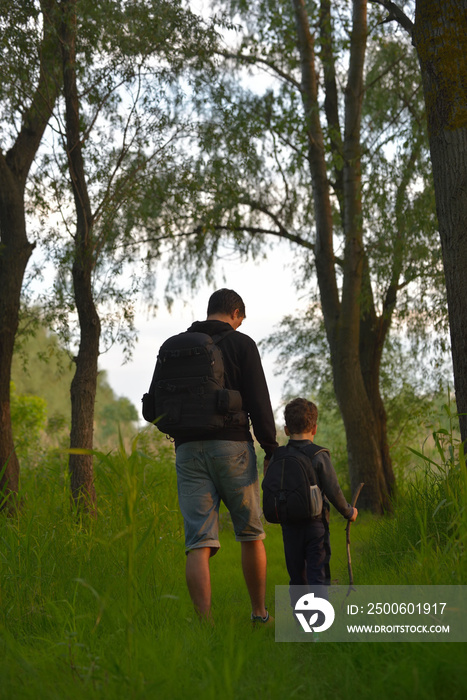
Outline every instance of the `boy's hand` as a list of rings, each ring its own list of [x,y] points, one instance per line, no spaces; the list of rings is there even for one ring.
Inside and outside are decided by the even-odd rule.
[[[349,519],[350,522],[354,522],[357,519],[358,513],[357,507],[353,506],[353,513],[351,517]]]

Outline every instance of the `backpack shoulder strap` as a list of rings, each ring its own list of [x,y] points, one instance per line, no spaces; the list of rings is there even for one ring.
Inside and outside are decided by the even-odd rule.
[[[214,343],[218,348],[223,360],[223,355],[222,350],[219,346],[219,345],[224,338],[232,332],[234,332],[234,328],[231,328],[216,334],[213,334],[211,337]],[[224,365],[224,382],[226,377],[228,382],[228,376],[226,371],[225,364]]]
[[[302,447],[297,447],[300,451],[305,453],[305,454],[313,459],[316,455],[320,453],[325,452],[329,454],[329,450],[316,444],[312,442]]]
[[[309,459],[309,467],[315,483],[321,488],[322,488],[317,477],[316,471],[313,464],[314,459],[318,454],[323,453],[329,453],[328,449],[320,446],[312,442],[302,447],[291,446],[296,450],[306,455]]]
[[[213,341],[216,345],[220,343],[224,338],[232,332],[234,332],[234,328],[230,328],[220,333],[214,334],[211,336]]]
[[[270,462],[278,460],[294,454],[303,454],[302,450],[293,446],[287,444],[279,446],[275,449],[271,458]]]

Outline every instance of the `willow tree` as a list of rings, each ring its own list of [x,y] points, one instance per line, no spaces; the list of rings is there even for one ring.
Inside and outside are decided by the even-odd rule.
[[[57,64],[58,46],[54,17],[56,10],[55,0],[42,0],[38,2],[2,2],[0,16],[0,112],[2,124],[2,134],[0,154],[0,488],[5,497],[18,492],[19,464],[15,449],[11,425],[10,394],[11,367],[15,340],[19,322],[21,290],[26,269],[34,248],[26,228],[27,190],[28,178],[54,107],[60,87],[60,70]]]
[[[216,253],[221,241],[229,240],[239,251],[257,253],[277,236],[290,241],[297,251],[296,278],[307,284],[315,275],[331,359],[334,388],[346,430],[351,486],[365,482],[360,504],[378,513],[391,508],[394,478],[386,435],[386,417],[379,386],[381,356],[396,308],[410,309],[409,286],[436,265],[436,251],[432,245],[433,222],[427,190],[427,154],[423,146],[420,80],[403,44],[392,41],[375,10],[369,24],[366,0],[343,3],[326,1],[310,2],[234,1],[217,4],[228,8],[236,21],[237,33],[227,35],[225,46],[219,50],[224,69],[200,94],[199,108],[205,125],[199,148],[202,155],[195,176],[201,193],[191,212],[196,224],[190,231],[188,216],[183,233],[189,242],[187,248],[192,264],[198,265]],[[391,68],[397,71],[398,79],[391,78]]]
[[[73,497],[77,506],[94,513],[96,500],[92,458],[95,402],[99,356],[106,342],[125,337],[118,326],[115,334],[115,317],[131,331],[136,286],[128,285],[129,262],[139,262],[142,252],[141,225],[132,214],[143,194],[163,208],[168,174],[178,169],[184,153],[176,145],[182,139],[185,127],[178,113],[182,100],[181,79],[186,77],[192,56],[200,52],[208,37],[197,18],[179,3],[151,0],[138,3],[117,2],[102,4],[81,0],[61,0],[58,26],[63,70],[63,112],[58,110],[54,126],[58,141],[54,156],[48,162],[47,185],[55,194],[55,208],[62,212],[63,227],[52,231],[48,241],[60,273],[54,286],[54,301],[68,333],[76,311],[79,327],[76,334],[78,350],[74,358],[75,372],[71,385],[71,422],[69,467]]]
[[[436,198],[436,206],[442,249],[447,295],[456,399],[462,440],[467,441],[467,280],[465,272],[467,265],[467,5],[465,0],[446,0],[436,3],[425,0],[416,0],[414,21],[405,13],[403,4],[382,0],[378,3],[390,11],[385,21],[396,21],[407,31],[417,52],[422,77],[427,116],[429,140]]]

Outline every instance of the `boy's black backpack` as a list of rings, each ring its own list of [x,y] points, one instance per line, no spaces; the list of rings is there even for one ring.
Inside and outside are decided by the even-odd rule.
[[[320,515],[323,507],[323,498],[311,461],[320,452],[329,452],[324,448],[311,443],[301,448],[289,445],[283,446],[276,449],[270,461],[262,483],[263,495],[263,511],[265,519],[269,522],[283,524],[303,521]]]
[[[155,423],[158,429],[177,440],[195,439],[228,426],[248,424],[248,417],[246,412],[242,410],[242,398],[240,392],[226,389],[224,383],[224,364],[221,350],[217,345],[231,330],[212,336],[204,333],[187,331],[171,337],[164,342],[160,348],[149,392],[143,396],[143,416],[147,422]]]

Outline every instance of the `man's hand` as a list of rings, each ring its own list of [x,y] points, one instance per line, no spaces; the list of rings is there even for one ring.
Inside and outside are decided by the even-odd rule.
[[[264,460],[263,467],[263,474],[265,475],[267,471],[267,469],[269,465],[269,459],[265,458]]]

